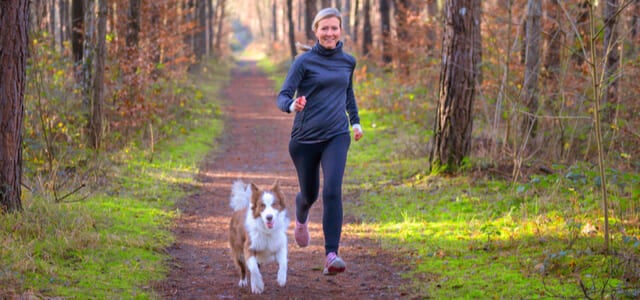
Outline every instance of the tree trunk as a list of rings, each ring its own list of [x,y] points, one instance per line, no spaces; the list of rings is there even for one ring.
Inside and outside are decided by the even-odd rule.
[[[347,37],[348,36],[352,36],[351,21],[351,0],[345,0],[344,3],[344,7],[340,8],[343,10],[341,10],[343,17],[343,30]]]
[[[72,46],[73,58],[76,65],[80,65],[82,61],[83,57],[84,29],[84,0],[72,0],[72,34],[71,32]]]
[[[618,66],[620,58],[618,47],[618,30],[617,30],[619,5],[618,0],[605,0],[604,17],[604,53],[606,61],[604,73],[605,85],[602,102],[604,109],[603,116],[605,122],[610,123],[615,120],[616,106],[618,102]]]
[[[26,70],[28,53],[29,9],[30,0],[1,0],[0,5],[0,66],[0,108],[0,213],[22,211],[21,194],[22,154],[22,123],[24,111],[23,105],[26,79]]]
[[[198,64],[202,59],[206,52],[206,18],[207,20],[206,11],[206,0],[196,0],[195,7],[196,7],[195,18],[196,16],[197,27],[194,32],[194,53],[196,57]]]
[[[214,11],[213,0],[208,0],[207,3],[207,31],[206,29],[207,35],[207,54],[210,55],[212,54],[213,44],[213,37]]]
[[[140,10],[141,0],[130,0],[129,3],[128,18],[128,22],[126,38],[126,46],[129,48],[133,48],[137,47],[138,43],[138,39],[140,28]]]
[[[331,7],[331,2],[333,1],[329,0],[321,0],[321,8],[326,8]]]
[[[456,173],[462,165],[464,158],[468,156],[471,148],[472,118],[472,111],[475,94],[476,58],[473,35],[478,33],[475,22],[477,12],[474,9],[473,0],[446,0],[446,11],[440,79],[439,95],[434,126],[434,143],[430,155],[431,169],[448,173]]]
[[[274,42],[278,41],[278,37],[277,14],[277,0],[272,0],[271,10],[272,28],[272,41]]]
[[[100,149],[101,144],[103,117],[102,108],[104,100],[104,76],[106,53],[106,30],[107,8],[107,0],[99,0],[98,3],[97,30],[96,34],[95,63],[92,88],[93,92],[93,96],[91,100],[90,108],[89,129],[90,146],[94,149]]]
[[[371,0],[364,0],[363,13],[364,13],[363,28],[362,33],[363,31],[362,46],[362,52],[363,56],[367,56],[370,52],[373,43],[373,39],[371,21],[371,13],[370,15],[371,7]]]
[[[561,51],[563,47],[563,33],[560,29],[560,20],[564,17],[560,6],[558,0],[549,0],[549,5],[545,15],[549,16],[547,21],[549,30],[546,36],[546,46],[547,44],[546,54],[544,60],[544,76],[546,79],[547,84],[551,84],[555,85],[557,83],[561,62]]]
[[[380,14],[380,18],[382,41],[382,60],[385,65],[391,63],[392,61],[391,37],[390,32],[391,23],[390,10],[389,0],[380,0],[379,10]]]
[[[65,41],[70,40],[69,28],[71,28],[69,20],[69,14],[68,16],[69,7],[68,0],[60,0],[59,8],[60,22],[60,46],[59,44],[60,49],[64,50]]]
[[[592,5],[590,0],[580,0],[578,6],[578,14],[576,18],[576,27],[578,31],[576,38],[582,41],[573,43],[579,46],[577,49],[572,49],[573,53],[572,57],[576,64],[581,65],[585,62],[585,58],[589,56],[587,52],[590,51],[590,45],[589,41],[590,37],[589,32],[589,6]]]
[[[476,83],[476,88],[479,90],[482,85],[483,81],[483,74],[481,70],[482,60],[482,37],[481,33],[482,21],[482,1],[473,1],[474,8],[472,8],[475,13],[474,16],[474,22],[475,26],[473,28],[476,32],[473,33],[473,38],[474,56],[474,68]]]
[[[354,15],[354,19],[352,33],[354,45],[358,40],[359,16],[358,18],[359,14],[360,6],[359,8],[360,2],[360,0],[355,0]]]
[[[218,18],[218,26],[217,30],[215,48],[217,54],[218,52],[218,55],[222,55],[222,47],[223,27],[223,23],[226,15],[225,10],[226,4],[226,0],[219,0],[219,8],[216,10],[219,11]]]
[[[395,61],[400,72],[404,76],[409,76],[411,71],[410,67],[410,59],[412,55],[410,49],[410,43],[411,43],[409,18],[413,13],[414,6],[411,0],[394,0],[395,9],[394,12],[394,17],[396,24],[396,35],[397,41],[395,47],[396,60]]]
[[[317,6],[316,8],[317,3],[316,0],[305,0],[305,29],[307,37],[308,40],[315,41],[316,37],[314,31],[312,27],[313,25],[313,20],[317,12]]]
[[[521,130],[521,136],[524,138],[529,134],[534,137],[536,136],[537,123],[536,116],[538,109],[538,77],[540,70],[540,47],[541,29],[540,25],[541,11],[541,0],[528,0],[526,35],[525,68],[524,81],[521,94],[521,103],[523,103],[527,110]]]
[[[286,0],[287,11],[286,9],[287,16],[286,17],[288,21],[288,36],[291,56],[292,60],[297,56],[297,52],[295,44],[295,29],[293,21],[293,5],[292,0]]]

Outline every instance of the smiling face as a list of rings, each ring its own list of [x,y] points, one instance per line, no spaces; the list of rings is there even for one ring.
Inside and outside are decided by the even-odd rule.
[[[315,30],[315,34],[321,46],[327,49],[334,49],[339,41],[341,34],[341,27],[340,20],[336,17],[329,17],[319,21]]]

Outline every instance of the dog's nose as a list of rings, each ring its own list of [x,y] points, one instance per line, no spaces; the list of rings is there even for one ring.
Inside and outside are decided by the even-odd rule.
[[[267,221],[272,221],[273,217],[273,215],[269,214],[271,215],[267,215],[266,217]]]

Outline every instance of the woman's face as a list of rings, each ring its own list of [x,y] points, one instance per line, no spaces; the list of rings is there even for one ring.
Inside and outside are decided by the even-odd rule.
[[[316,29],[315,34],[321,46],[327,49],[334,49],[336,46],[340,38],[341,32],[340,20],[336,17],[329,17],[319,21]]]

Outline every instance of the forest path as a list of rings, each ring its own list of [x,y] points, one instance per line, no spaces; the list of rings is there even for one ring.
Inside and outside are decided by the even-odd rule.
[[[288,145],[293,114],[280,113],[275,104],[275,94],[272,83],[256,66],[253,61],[240,61],[232,72],[232,79],[221,95],[227,100],[223,106],[225,118],[225,133],[217,142],[221,147],[209,154],[202,163],[198,180],[203,186],[194,193],[177,203],[182,213],[175,227],[176,243],[168,250],[172,258],[170,277],[156,288],[164,299],[393,299],[408,298],[400,291],[406,282],[398,274],[397,254],[382,250],[375,241],[357,236],[347,229],[343,230],[341,246],[341,255],[347,264],[347,271],[336,276],[323,276],[324,251],[321,225],[322,205],[320,200],[313,206],[310,215],[311,246],[299,249],[293,238],[294,198],[297,188],[295,170],[288,154]],[[265,291],[261,296],[252,295],[249,288],[238,288],[238,274],[229,256],[228,235],[228,226],[231,210],[228,205],[231,185],[237,179],[253,182],[262,187],[269,187],[276,179],[280,180],[287,202],[291,224],[288,229],[289,249],[288,279],[285,287],[278,287],[276,280],[277,264],[273,263],[262,267],[262,273],[265,283]]]

